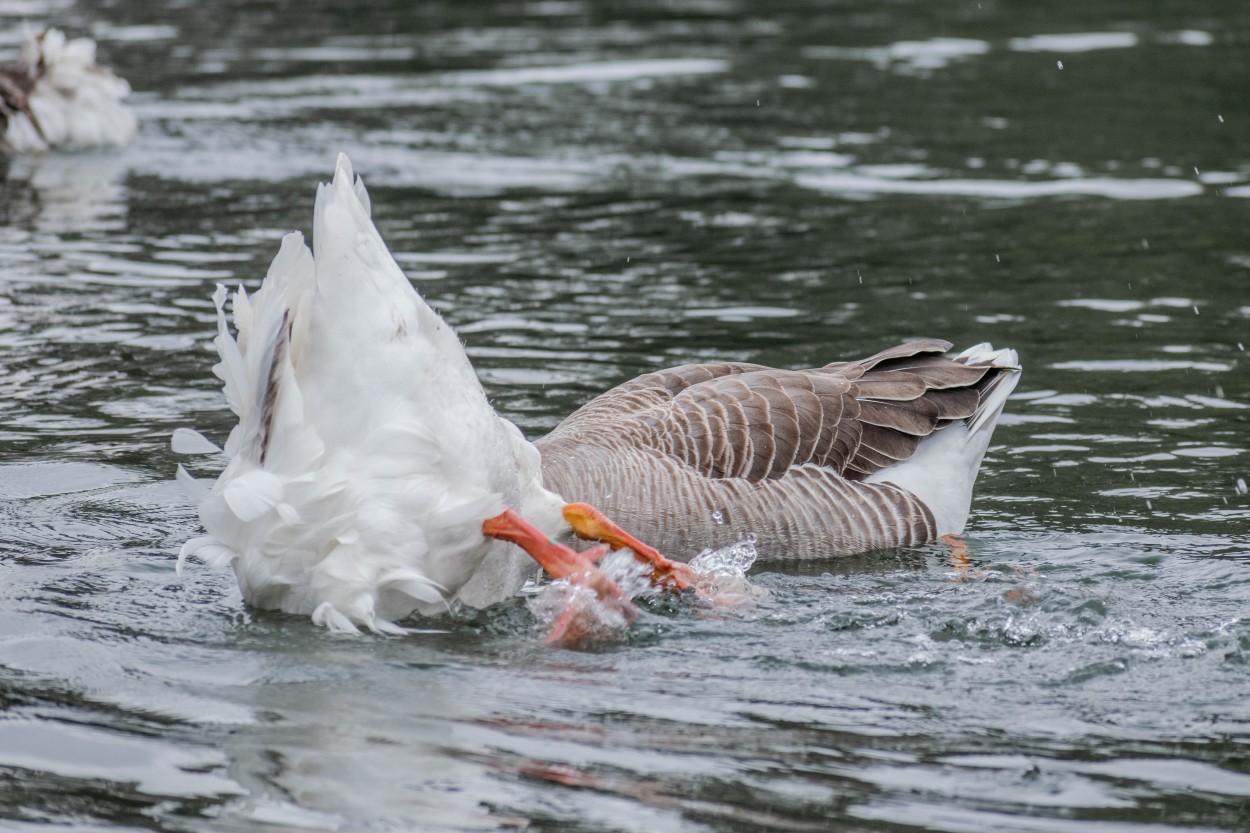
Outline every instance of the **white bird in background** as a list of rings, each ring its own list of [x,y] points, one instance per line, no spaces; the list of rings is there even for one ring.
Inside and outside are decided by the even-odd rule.
[[[88,38],[69,40],[58,29],[48,29],[40,33],[26,35],[18,61],[0,67],[0,151],[11,153],[43,152],[53,148],[76,149],[123,145],[133,137],[137,129],[137,118],[122,101],[130,92],[129,84],[106,68],[95,65],[96,42]]]
[[[629,614],[628,600],[591,562],[603,549],[579,553],[556,542],[577,536],[632,549],[663,588],[688,587],[691,572],[622,530],[581,500],[592,502],[668,552],[686,557],[756,535],[761,561],[825,558],[877,548],[925,543],[964,530],[975,478],[997,419],[1021,372],[1014,352],[979,345],[952,359],[947,341],[916,341],[862,359],[808,370],[780,370],[739,363],[693,365],[650,373],[595,398],[535,444],[492,409],[456,333],[423,301],[396,264],[370,218],[370,199],[345,155],[340,155],[332,183],[318,187],[311,253],[299,233],[288,234],[256,295],[233,293],[234,337],[226,326],[226,288],[216,291],[218,374],[238,422],[224,448],[229,463],[209,491],[180,467],[178,476],[197,497],[207,536],[188,541],[180,555],[233,564],[245,600],[259,607],[306,614],[336,630],[395,632],[397,618],[438,613],[457,601],[480,608],[513,595],[536,568],[514,541],[556,577],[570,577],[590,587],[600,600]],[[220,450],[192,430],[178,429],[173,448],[188,453]]]

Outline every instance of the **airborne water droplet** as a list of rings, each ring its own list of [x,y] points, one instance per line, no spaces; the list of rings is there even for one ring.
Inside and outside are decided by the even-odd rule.
[[[1057,62],[1057,66],[1059,70],[1063,70],[1064,68],[1063,62],[1060,60],[1058,61]]]
[[[1250,490],[1245,479],[1243,478],[1238,478],[1236,482],[1236,490],[1238,494],[1245,495]]]
[[[711,512],[711,517],[714,522],[718,525],[723,525],[725,521],[724,520],[724,514],[720,509],[716,509]]]

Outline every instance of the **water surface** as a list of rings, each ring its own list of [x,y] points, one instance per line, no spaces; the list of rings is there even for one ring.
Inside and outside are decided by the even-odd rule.
[[[1249,10],[1177,2],[931,3],[593,2],[301,4],[299,13],[256,4],[0,2],[0,22],[47,21],[98,38],[101,52],[133,85],[143,130],[124,151],[8,160],[0,200],[0,809],[6,829],[727,831],[880,830],[1016,831],[1243,830],[1250,826],[1250,574],[1248,437],[1250,312]],[[285,231],[309,228],[313,189],[343,149],[369,183],[378,224],[408,276],[460,332],[497,408],[536,437],[593,394],[650,368],[715,358],[803,367],[858,356],[920,335],[1015,346],[1027,368],[983,469],[963,567],[942,546],[885,552],[753,576],[762,594],[753,610],[725,613],[682,602],[651,605],[624,642],[581,651],[548,648],[522,599],[400,639],[334,637],[303,619],[243,607],[231,575],[199,565],[175,575],[176,549],[199,525],[173,482],[169,433],[190,424],[221,440],[232,422],[210,371],[214,283],[258,284]]]

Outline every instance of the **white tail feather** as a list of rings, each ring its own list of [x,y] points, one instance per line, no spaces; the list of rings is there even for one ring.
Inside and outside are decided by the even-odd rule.
[[[930,509],[936,522],[938,536],[963,533],[970,512],[973,487],[996,424],[1009,396],[1018,383],[1021,369],[1016,352],[1010,349],[996,350],[986,342],[970,348],[957,356],[956,360],[972,365],[985,365],[1000,369],[1001,374],[973,417],[945,427],[922,439],[910,458],[880,470],[864,479],[868,482],[887,482],[902,487],[916,496]]]
[[[333,181],[317,188],[312,252],[299,234],[286,235],[260,289],[250,296],[240,288],[233,299],[234,337],[227,327],[224,286],[214,296],[218,319],[216,374],[222,379],[227,402],[239,420],[224,449],[231,461],[201,505],[201,518],[211,537],[186,546],[182,555],[230,553],[245,599],[259,606],[309,614],[317,623],[339,631],[403,632],[389,621],[412,612],[437,613],[471,580],[489,553],[508,547],[483,537],[480,523],[521,498],[513,436],[491,409],[455,333],[421,300],[389,253],[370,217],[369,195],[345,155],[339,156]],[[473,596],[474,603],[489,604],[515,591],[521,580],[493,581],[491,594]]]

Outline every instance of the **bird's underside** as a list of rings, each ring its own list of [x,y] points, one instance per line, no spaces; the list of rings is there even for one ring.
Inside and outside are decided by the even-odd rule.
[[[643,541],[674,557],[688,558],[707,547],[723,547],[754,534],[762,561],[814,559],[934,541],[943,523],[916,495],[882,479],[882,471],[910,458],[924,439],[966,419],[976,421],[992,392],[1009,371],[981,359],[945,359],[950,343],[927,339],[900,345],[863,360],[804,370],[779,370],[743,363],[687,365],[644,375],[592,400],[536,444],[541,453],[544,484],[567,500],[592,503]]]

